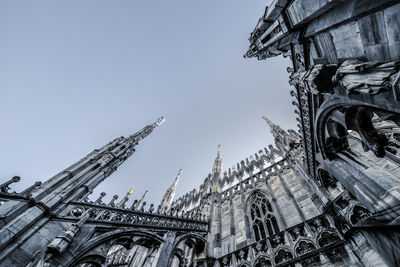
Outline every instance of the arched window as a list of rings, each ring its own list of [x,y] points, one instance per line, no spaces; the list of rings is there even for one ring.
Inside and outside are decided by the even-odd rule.
[[[266,195],[259,191],[257,191],[251,195],[248,201],[249,210],[251,222],[251,225],[253,229],[256,240],[257,241],[264,239],[269,236],[279,233],[279,228],[270,203],[267,198]]]
[[[120,245],[116,244],[118,245],[113,245],[109,250],[107,254],[106,261],[107,266],[116,266],[125,264],[129,263],[127,261],[128,251],[124,246]]]

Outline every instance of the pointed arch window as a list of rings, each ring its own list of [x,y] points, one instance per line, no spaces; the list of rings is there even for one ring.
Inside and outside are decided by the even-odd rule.
[[[248,202],[251,224],[254,234],[256,241],[264,239],[275,234],[279,233],[279,229],[276,218],[272,209],[272,207],[266,195],[259,191],[257,191],[251,195]]]

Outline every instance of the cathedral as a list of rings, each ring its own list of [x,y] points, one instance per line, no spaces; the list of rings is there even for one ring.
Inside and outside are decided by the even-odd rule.
[[[109,203],[103,202],[105,193],[89,198],[95,187],[108,177],[135,152],[140,141],[157,130],[164,121],[163,117],[130,136],[117,138],[45,181],[37,182],[19,193],[11,192],[10,185],[21,180],[16,176],[0,184],[0,266],[48,267],[53,266],[77,267],[130,266],[162,267],[229,266],[251,267],[274,266],[400,266],[400,4],[398,0],[274,0],[262,13],[249,38],[250,46],[244,57],[262,60],[277,56],[290,57],[292,65],[288,70],[290,92],[298,123],[296,130],[287,130],[263,116],[265,123],[276,143],[263,148],[229,168],[223,168],[222,154],[220,145],[211,171],[197,187],[176,199],[175,192],[181,173],[180,169],[159,204],[147,204],[144,197],[127,206],[131,190],[121,200],[115,195]]]

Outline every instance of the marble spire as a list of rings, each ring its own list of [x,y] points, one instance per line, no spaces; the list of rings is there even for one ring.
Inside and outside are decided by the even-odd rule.
[[[213,192],[221,192],[222,190],[220,183],[222,179],[223,175],[222,166],[221,149],[221,145],[219,143],[218,147],[217,156],[214,162],[214,163],[211,175],[213,183]]]
[[[160,203],[160,210],[162,211],[166,211],[170,209],[171,205],[172,202],[175,195],[175,193],[176,187],[182,172],[182,169],[180,169],[172,184],[167,190],[162,199]]]
[[[289,130],[289,132],[284,130],[280,125],[274,123],[266,117],[264,116],[262,117],[270,128],[270,133],[274,136],[275,142],[276,147],[283,153],[288,151],[293,145],[300,142],[299,138],[290,132],[294,132]]]

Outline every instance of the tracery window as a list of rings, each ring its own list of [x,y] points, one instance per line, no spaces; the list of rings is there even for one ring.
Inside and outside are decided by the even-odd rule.
[[[256,241],[262,240],[279,232],[279,228],[270,203],[267,198],[266,195],[259,191],[257,191],[251,195],[249,199],[249,211],[250,215],[251,223],[254,233]]]
[[[116,244],[118,245],[113,245],[109,250],[107,254],[106,262],[107,266],[116,266],[120,265],[127,264],[127,261],[128,251],[124,246],[120,245]]]

